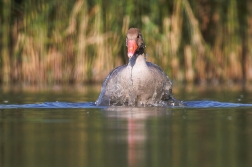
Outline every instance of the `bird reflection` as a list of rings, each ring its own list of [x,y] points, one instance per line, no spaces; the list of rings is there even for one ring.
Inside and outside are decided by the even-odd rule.
[[[145,162],[143,161],[146,157],[145,156],[146,149],[145,151],[145,144],[147,136],[146,133],[146,127],[145,127],[147,120],[156,117],[167,115],[171,115],[172,111],[171,110],[167,108],[155,107],[145,108],[147,107],[140,108],[142,107],[110,107],[106,109],[105,108],[104,113],[105,115],[110,118],[116,118],[120,120],[127,120],[127,126],[126,124],[127,131],[127,135],[126,137],[128,148],[127,154],[128,158],[128,165],[132,167],[139,166],[140,161],[141,162]]]
[[[116,106],[114,107],[109,107],[105,109],[104,110],[104,114],[108,117],[124,118],[129,119],[144,120],[150,117],[155,117],[159,116],[170,115],[171,113],[171,109],[162,107],[130,107]]]

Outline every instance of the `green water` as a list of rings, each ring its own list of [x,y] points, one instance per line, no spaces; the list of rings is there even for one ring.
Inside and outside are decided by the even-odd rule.
[[[208,108],[200,109],[178,108],[151,108],[112,107],[104,109],[92,108],[70,109],[0,109],[0,167],[48,167],[63,166],[102,167],[150,167],[175,166],[198,167],[252,166],[252,108]],[[55,101],[72,102],[95,101],[99,93],[99,88],[81,86],[79,87],[61,87],[45,89],[17,88],[1,88],[0,104],[14,104],[37,103]],[[252,103],[250,90],[238,87],[230,91],[228,87],[214,89],[194,87],[180,87],[174,90],[175,98],[187,100],[201,100],[206,99],[230,102]]]

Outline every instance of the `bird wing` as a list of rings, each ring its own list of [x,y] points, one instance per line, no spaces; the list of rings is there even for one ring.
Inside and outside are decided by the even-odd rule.
[[[120,66],[112,70],[108,75],[104,81],[102,85],[101,92],[98,99],[97,98],[96,105],[109,105],[109,97],[104,96],[106,95],[107,87],[109,87],[108,85],[113,78],[116,78],[117,75],[120,74],[121,71],[127,67],[127,65],[124,65]]]

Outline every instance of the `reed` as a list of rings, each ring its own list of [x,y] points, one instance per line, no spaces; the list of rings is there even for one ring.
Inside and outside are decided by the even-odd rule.
[[[30,1],[26,0],[21,1],[5,0],[0,5],[1,10],[0,21],[1,26],[0,33],[0,82],[4,84],[13,83],[41,84],[98,82],[102,81],[113,68],[127,62],[125,42],[125,35],[129,27],[139,27],[145,37],[147,60],[155,63],[162,67],[172,80],[204,83],[211,82],[252,81],[252,50],[249,46],[252,41],[252,3],[248,0],[241,1],[237,0],[209,1],[187,0],[175,0],[157,1],[151,0],[127,1],[77,0],[73,1],[49,0]]]
[[[2,27],[2,32],[4,32],[5,33],[1,33],[2,40],[1,41],[2,46],[1,53],[1,64],[2,68],[1,79],[2,82],[8,84],[10,81],[10,72],[11,68],[10,59],[10,54],[8,46],[9,46],[10,42],[9,38],[10,30],[10,21],[11,13],[10,11],[11,5],[10,1],[6,0],[4,0],[3,2],[3,6],[6,7],[2,9],[3,15],[2,19],[1,17]]]

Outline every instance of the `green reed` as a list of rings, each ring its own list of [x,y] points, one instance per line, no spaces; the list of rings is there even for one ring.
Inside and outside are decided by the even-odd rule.
[[[24,1],[4,0],[0,5],[1,12],[0,21],[1,26],[0,33],[0,79],[1,83],[26,83],[30,84],[47,83],[78,83],[102,81],[113,68],[127,62],[125,39],[126,32],[131,27],[137,27],[141,29],[146,45],[147,60],[155,63],[162,67],[172,80],[195,82],[218,82],[252,80],[252,51],[249,46],[251,42],[252,4],[249,0],[242,1],[236,0],[206,1],[186,0],[174,0],[158,1],[154,0],[124,1],[81,0],[69,1],[53,0]]]

